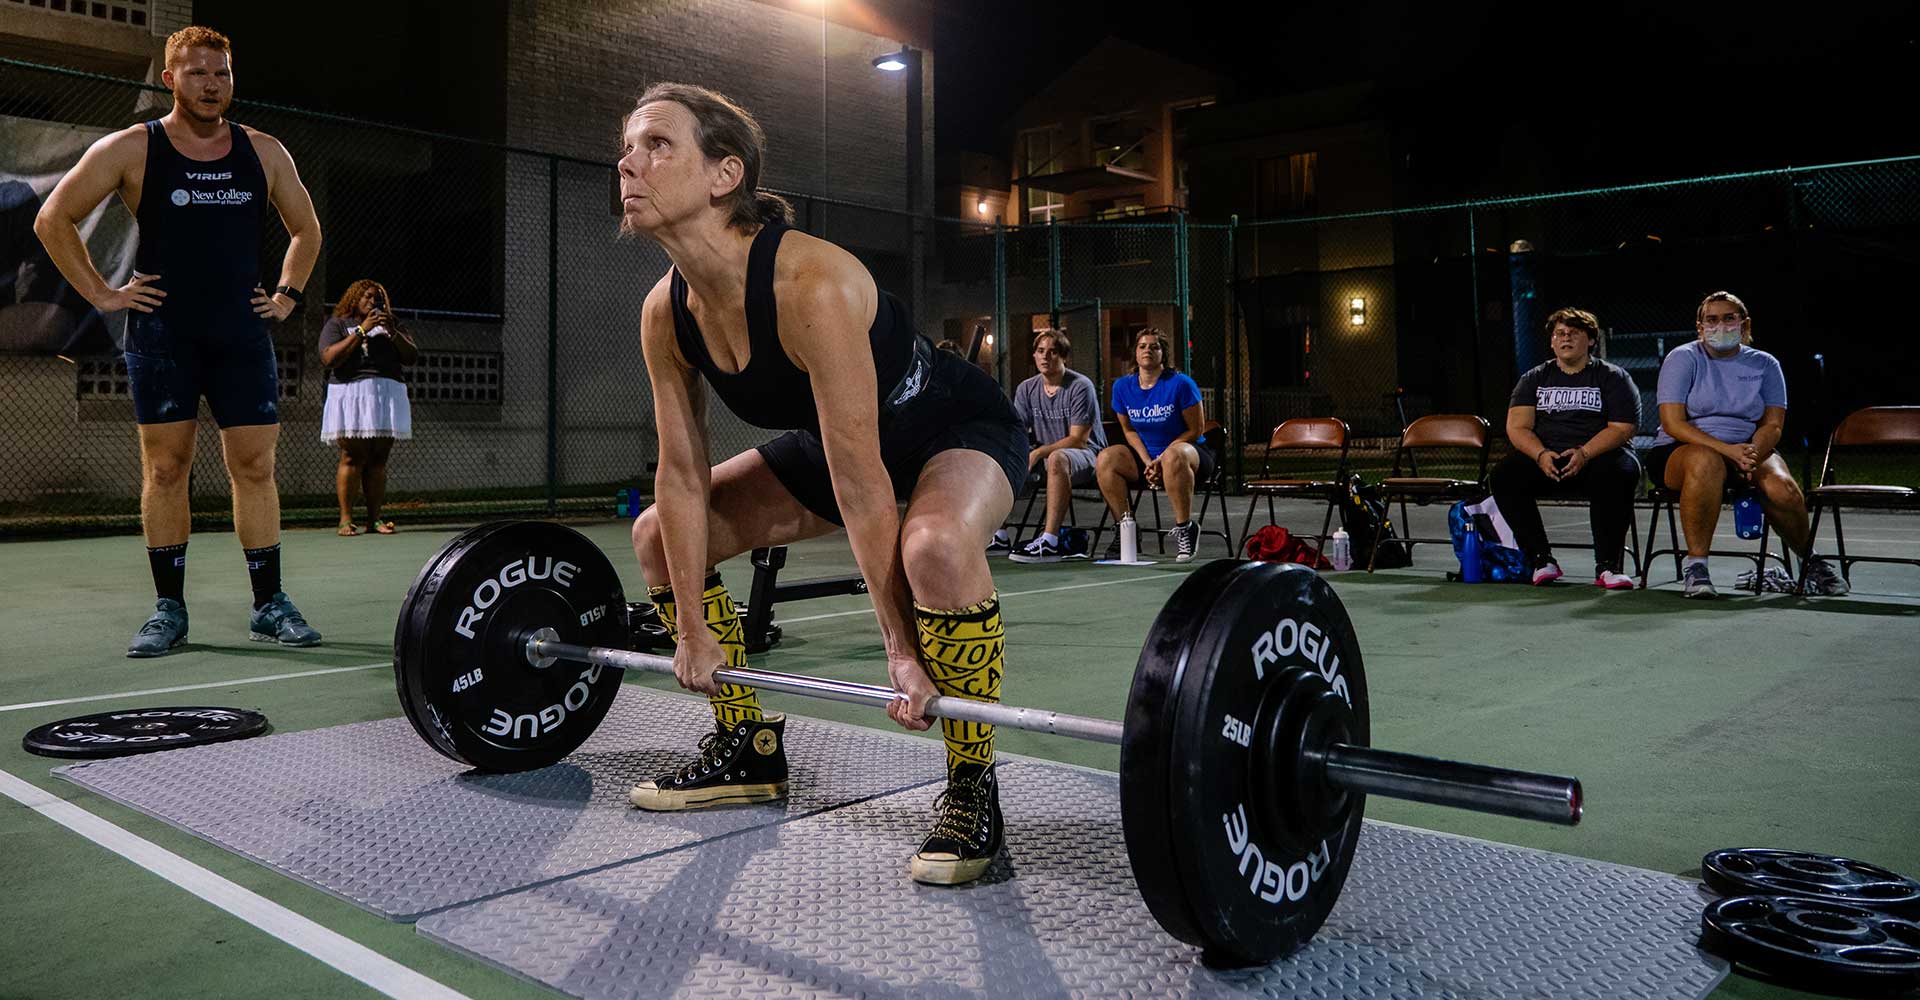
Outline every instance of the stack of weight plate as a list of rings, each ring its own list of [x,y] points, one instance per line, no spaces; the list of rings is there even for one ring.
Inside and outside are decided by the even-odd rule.
[[[1878,866],[1846,858],[1802,852],[1749,848],[1713,851],[1703,858],[1702,871],[1707,886],[1723,897],[1708,905],[1702,919],[1701,946],[1758,976],[1788,986],[1839,995],[1883,996],[1920,988],[1920,883]]]

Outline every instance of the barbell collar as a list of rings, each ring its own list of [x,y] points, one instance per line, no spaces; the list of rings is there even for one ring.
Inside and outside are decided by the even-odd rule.
[[[1337,743],[1325,751],[1325,777],[1329,784],[1350,790],[1568,826],[1578,825],[1583,812],[1583,793],[1577,778],[1506,769]]]

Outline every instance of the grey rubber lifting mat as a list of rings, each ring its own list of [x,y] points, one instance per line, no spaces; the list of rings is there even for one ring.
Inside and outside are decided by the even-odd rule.
[[[705,700],[627,685],[604,722],[576,754],[557,765],[521,774],[479,775],[429,749],[404,719],[385,720],[56,768],[56,775],[389,918],[408,921],[431,911],[943,778],[944,751],[938,742],[851,726],[794,718],[786,727],[793,792],[784,803],[675,814],[641,813],[625,800],[630,786],[691,760],[700,735],[713,727]]]
[[[1009,848],[980,884],[958,889],[917,886],[905,876],[906,861],[927,828],[937,785],[917,788],[432,915],[418,923],[420,933],[569,995],[590,998],[684,996],[1110,997],[1133,996],[1692,998],[1705,995],[1725,971],[1693,946],[1702,899],[1694,884],[1672,876],[1378,823],[1367,823],[1346,889],[1320,934],[1298,954],[1266,968],[1222,973],[1200,967],[1193,952],[1162,932],[1138,897],[1127,868],[1115,777],[1051,764],[1003,763],[1002,794]]]

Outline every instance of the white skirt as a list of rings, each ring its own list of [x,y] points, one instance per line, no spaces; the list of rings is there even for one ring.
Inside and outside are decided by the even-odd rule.
[[[404,383],[383,377],[374,377],[341,384],[327,383],[320,440],[330,445],[342,438],[376,438],[383,437],[405,440],[411,439],[411,416],[407,388]]]

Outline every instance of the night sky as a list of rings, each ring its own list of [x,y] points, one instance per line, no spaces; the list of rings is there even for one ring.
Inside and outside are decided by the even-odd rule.
[[[1920,132],[1911,125],[1920,104],[1920,4],[1881,1],[1778,5],[1679,2],[1575,5],[1483,0],[1437,3],[1348,0],[1314,3],[1143,3],[1085,0],[902,0],[936,10],[936,139],[942,153],[963,149],[1008,155],[1007,115],[1110,33],[1168,53],[1227,77],[1229,95],[1253,98],[1371,80],[1379,83],[1389,112],[1452,140],[1463,158],[1485,150],[1499,129],[1518,122],[1554,150],[1554,177],[1563,185],[1639,181],[1920,152]],[[336,0],[326,23],[380,25],[369,53],[409,52],[406,59],[355,59],[336,31],[317,31],[306,13],[250,0],[197,0],[196,16],[235,35],[244,58],[243,97],[326,109],[481,138],[498,138],[500,97],[461,55],[490,44],[505,2],[480,0],[461,5],[468,16],[449,20],[445,0]]]
[[[1001,123],[1024,100],[1109,33],[1163,51],[1231,79],[1235,93],[1251,98],[1371,80],[1385,87],[1391,105],[1412,118],[1455,123],[1468,135],[1492,122],[1520,120],[1561,150],[1566,171],[1582,182],[1630,181],[1920,152],[1920,132],[1911,125],[1920,102],[1920,17],[1913,3],[1744,4],[1677,2],[1581,5],[1473,0],[1443,3],[1380,2],[1376,0],[1258,4],[970,0],[940,5],[936,126],[942,146],[1006,152]],[[1703,123],[1722,122],[1718,135],[1704,134]]]

